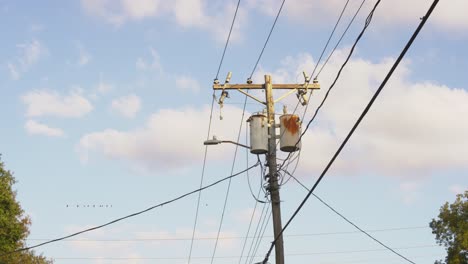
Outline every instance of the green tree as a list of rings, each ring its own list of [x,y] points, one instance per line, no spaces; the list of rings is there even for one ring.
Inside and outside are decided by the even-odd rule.
[[[0,255],[10,252],[17,249],[25,247],[25,240],[29,233],[29,227],[31,224],[31,220],[25,213],[16,199],[16,191],[14,191],[12,187],[15,182],[15,180],[11,172],[4,168],[4,163],[0,160]],[[16,253],[10,254],[0,257],[0,264],[44,264],[51,263],[53,262],[40,255],[36,255],[33,251],[24,251]]]
[[[447,202],[440,208],[440,212],[437,219],[433,219],[430,223],[430,227],[432,228],[432,233],[436,235],[437,244],[445,246],[447,253],[445,260],[439,260],[434,263],[439,264],[445,263],[448,264],[468,264],[468,191],[465,191],[464,194],[458,194],[455,201],[451,205]]]

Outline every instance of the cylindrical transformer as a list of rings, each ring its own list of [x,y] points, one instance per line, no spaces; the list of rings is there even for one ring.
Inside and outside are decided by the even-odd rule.
[[[301,142],[299,141],[301,133],[301,123],[298,115],[286,114],[280,116],[280,147],[281,151],[286,152],[295,152],[301,148]]]
[[[250,144],[251,148],[250,152],[253,154],[264,154],[268,152],[268,121],[266,116],[262,114],[257,114],[251,116],[248,120],[250,127]]]

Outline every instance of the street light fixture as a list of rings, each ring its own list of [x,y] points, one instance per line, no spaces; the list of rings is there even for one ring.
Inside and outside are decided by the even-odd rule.
[[[249,149],[250,149],[250,147],[233,141],[227,140],[218,140],[216,136],[213,136],[213,138],[208,140],[204,141],[204,145],[217,145],[223,143],[230,143],[239,146]]]

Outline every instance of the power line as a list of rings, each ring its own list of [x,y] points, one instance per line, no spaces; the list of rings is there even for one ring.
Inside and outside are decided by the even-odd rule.
[[[282,10],[285,3],[285,0],[283,0],[281,5],[275,18],[274,23],[273,23],[267,38],[256,62],[250,75],[249,79],[251,79],[255,71],[267,45],[274,29],[278,19],[280,15]]]
[[[331,57],[334,53],[336,49],[339,45],[346,34],[348,30],[354,21],[356,17],[357,16],[366,0],[363,0],[352,18],[348,24],[345,30],[331,52],[315,77],[315,78],[319,78],[318,77],[328,62]]]
[[[313,77],[313,75],[315,72],[329,44],[330,40],[331,40],[338,25],[348,5],[349,1],[350,0],[347,0],[340,14],[338,19],[335,24],[335,25],[326,43],[326,44],[322,50],[321,54],[314,68],[310,77]]]
[[[387,249],[400,256],[406,259],[406,258],[402,256],[391,248],[362,229],[350,220],[340,213],[330,205],[324,201],[318,196],[316,194],[312,193],[313,196],[339,216],[347,222],[353,226],[361,232],[373,240]],[[289,176],[295,180],[298,183],[306,190],[310,193],[310,189],[308,188],[300,181],[293,175],[287,172]]]
[[[256,242],[255,241],[257,238],[257,232],[260,237],[261,227],[260,227],[263,217],[263,221],[265,221],[266,216],[267,218],[269,208],[270,208],[268,203],[264,203],[263,206],[262,211],[258,220],[255,231],[250,244],[249,250],[246,256],[245,260],[245,264],[247,264],[251,255],[253,249]],[[265,208],[267,209],[265,212]]]
[[[221,230],[224,218],[225,211],[227,206],[227,203],[229,196],[231,185],[231,179],[229,179],[226,193],[222,212],[219,226],[217,234],[217,237],[219,237]],[[239,143],[243,124],[244,122],[245,111],[246,109],[247,96],[245,96],[243,109],[240,122],[239,129],[236,142]],[[236,144],[231,170],[231,174],[233,173],[235,166],[239,145],[237,144]],[[213,263],[217,248],[218,243],[218,239],[216,239],[213,252],[212,257],[211,263]],[[260,164],[259,160],[256,164]]]
[[[215,79],[216,80],[218,79],[220,70],[223,62],[228,45],[232,32],[233,28],[237,15],[240,4],[240,0],[238,1],[233,18],[223,51],[217,71]],[[197,204],[195,217],[193,230],[192,235],[192,239],[189,252],[188,263],[190,263],[193,246],[193,237],[194,237],[198,220],[199,209],[201,197],[201,193],[200,191],[197,200]],[[201,177],[200,182],[200,189],[203,185],[204,175],[206,163],[208,145],[205,148],[203,164]],[[215,93],[213,90],[213,99],[211,107],[210,119],[209,123],[207,139],[208,141],[211,127],[213,109],[215,98]],[[245,103],[244,106],[245,108]]]
[[[315,183],[309,192],[282,229],[279,235],[275,238],[270,247],[264,259],[263,263],[266,263],[269,257],[277,239],[278,239],[296,216],[310,197],[313,192],[318,185],[321,181],[335,160],[363,119],[370,109],[376,99],[399,64],[421,30],[429,17],[436,6],[440,0],[434,0],[434,1],[424,17],[423,16],[419,25],[395,62],[390,70],[362,113],[344,140]],[[380,0],[378,0],[370,14],[366,20],[366,26],[372,17],[374,11],[380,2]],[[335,80],[332,85],[336,82],[345,64],[349,59],[349,55],[347,59],[342,66]],[[412,263],[415,263],[400,255],[399,256]],[[311,120],[308,125],[301,137],[303,136],[310,124]],[[360,35],[361,37],[363,30]]]
[[[182,260],[186,258],[181,257],[56,257],[52,259],[63,260]],[[325,255],[338,255],[343,254],[364,253],[385,251],[385,249],[361,249],[359,250],[335,251],[323,251],[309,252],[305,252],[291,253],[285,255],[287,256],[302,256]],[[398,247],[397,249],[404,250],[418,249],[440,247],[437,245],[419,245],[415,246]],[[220,256],[214,257],[217,259],[232,259],[240,257],[238,256],[231,256]],[[209,259],[212,257],[204,256],[197,256],[192,259]],[[257,255],[253,257],[261,257],[261,255]]]
[[[265,216],[263,230],[261,232],[261,236],[259,232],[259,234],[256,244],[254,248],[250,262],[251,263],[252,263],[259,248],[260,244],[263,239],[265,235],[266,230],[270,221],[272,217],[272,211],[270,211],[268,215],[268,212]],[[266,218],[266,223],[265,221]],[[260,229],[261,231],[261,227]]]
[[[240,4],[240,0],[238,0],[238,1],[233,18],[228,35],[225,45],[220,61],[216,75],[215,80],[217,80],[218,79],[220,70],[224,59],[225,53],[226,52],[233,28],[236,18]]]
[[[299,139],[296,143],[296,145],[299,143],[305,133],[308,129],[310,125],[315,119],[318,113],[323,106],[329,95],[331,91],[335,85],[341,74],[341,72],[354,52],[355,48],[359,42],[367,28],[370,24],[372,20],[373,14],[376,8],[380,2],[380,0],[376,2],[374,8],[370,12],[367,17],[363,28],[358,36],[355,41],[345,61],[342,65],[336,76],[334,81],[329,87],[324,97],[319,105],[316,109],[306,128],[301,135]],[[290,152],[280,166],[280,170],[284,166],[285,162],[292,156]],[[308,103],[305,110],[303,116],[303,120],[306,113],[309,105]],[[312,73],[315,72],[315,68]],[[316,67],[319,65],[317,63]]]
[[[188,263],[190,263],[193,247],[195,232],[197,224],[201,197],[201,190],[198,194],[196,212],[194,222],[192,235],[192,239],[190,245],[189,255],[188,259]],[[203,162],[199,188],[201,188],[203,185],[205,171],[207,158],[208,146],[205,146]],[[211,107],[207,136],[207,140],[209,139],[211,128],[213,112],[215,99],[215,92],[213,91]]]
[[[94,227],[90,228],[59,238],[50,240],[33,246],[22,248],[9,252],[0,255],[0,257],[14,253],[19,252],[25,251],[55,242],[57,242],[72,237],[108,226],[121,221],[128,218],[134,217],[141,214],[145,213],[159,207],[169,204],[196,193],[216,185],[227,180],[234,178],[234,177],[244,173],[249,170],[259,165],[258,161],[257,163],[244,170],[226,177],[203,187],[184,194],[172,199],[138,212],[116,219],[104,224]]]
[[[156,238],[139,238],[117,239],[68,239],[62,241],[64,242],[134,242],[157,241],[190,241],[192,237],[186,237],[160,238],[154,237]],[[291,234],[284,236],[289,238],[300,237],[328,236],[331,235],[349,235],[358,234],[362,231],[340,231],[338,232],[327,232],[313,233]],[[411,227],[397,227],[391,228],[371,229],[365,230],[365,232],[372,233],[382,232],[399,231],[412,230],[425,229],[429,229],[429,226],[413,226]],[[219,239],[224,240],[251,239],[256,238],[256,236],[220,236]],[[31,238],[25,240],[29,241],[45,241],[52,240],[49,238]],[[217,238],[213,236],[214,237],[195,237],[194,240],[214,240]],[[272,238],[274,236],[264,236]]]

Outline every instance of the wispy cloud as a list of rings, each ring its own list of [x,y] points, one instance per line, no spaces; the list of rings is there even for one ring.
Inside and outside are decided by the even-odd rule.
[[[114,112],[118,113],[124,117],[129,118],[133,118],[140,111],[141,107],[141,101],[139,97],[133,94],[130,95],[121,97],[113,100],[111,104],[111,108]]]
[[[34,120],[28,120],[25,124],[25,128],[28,133],[31,134],[43,135],[53,137],[60,137],[64,136],[64,133],[62,129],[50,127]]]
[[[55,91],[47,90],[34,90],[27,93],[20,98],[27,107],[26,116],[31,117],[48,116],[67,117],[76,118],[81,117],[89,113],[93,108],[90,102],[78,92],[71,92],[67,95],[61,95]]]
[[[19,50],[19,55],[12,61],[7,63],[7,65],[10,75],[13,80],[17,80],[20,79],[21,75],[29,70],[31,66],[38,62],[40,58],[46,54],[47,52],[46,48],[38,40],[34,39],[31,42],[23,43],[16,45]]]
[[[180,77],[176,77],[176,87],[184,91],[198,92],[200,89],[200,85],[197,80],[193,79],[192,77],[184,76],[178,76]]]

